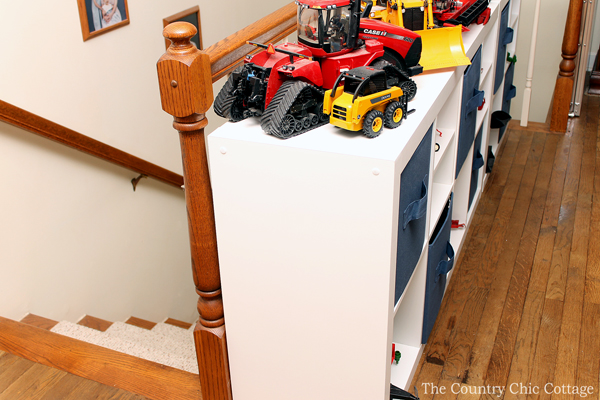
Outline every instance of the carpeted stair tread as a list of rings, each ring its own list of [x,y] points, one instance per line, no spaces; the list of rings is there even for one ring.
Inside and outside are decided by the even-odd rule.
[[[117,351],[158,363],[194,373],[198,373],[196,357],[192,331],[162,324],[157,324],[152,331],[122,322],[115,322],[104,332],[66,321],[61,321],[52,330],[53,332]]]

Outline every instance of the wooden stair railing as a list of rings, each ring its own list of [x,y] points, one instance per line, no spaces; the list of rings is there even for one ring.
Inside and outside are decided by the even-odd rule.
[[[562,60],[559,67],[559,75],[555,87],[551,112],[550,130],[556,132],[566,132],[567,128],[569,111],[573,92],[574,82],[574,71],[576,67],[575,60],[579,46],[579,39],[583,6],[583,0],[570,0],[566,22],[562,46]]]
[[[183,21],[168,25],[163,32],[164,37],[172,42],[166,53],[159,59],[157,66],[162,105],[163,109],[174,117],[173,127],[179,132],[182,154],[192,262],[194,282],[199,298],[198,304],[199,320],[195,327],[194,336],[199,367],[199,375],[203,400],[233,400],[230,378],[220,277],[217,249],[213,202],[205,143],[204,129],[208,123],[204,115],[209,109],[213,101],[212,83],[235,68],[255,47],[246,45],[246,41],[272,42],[282,40],[296,29],[296,6],[292,3],[200,52],[189,40],[196,34],[196,27]]]
[[[0,100],[0,120],[12,125],[62,144],[130,170],[144,176],[150,177],[173,186],[181,188],[183,184],[183,177],[178,174],[101,142],[10,104]]]

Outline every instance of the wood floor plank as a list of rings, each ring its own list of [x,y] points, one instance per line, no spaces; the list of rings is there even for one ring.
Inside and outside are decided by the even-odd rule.
[[[47,318],[36,315],[30,313],[23,318],[20,322],[24,323],[43,329],[49,330],[53,328],[58,322]]]
[[[514,215],[517,221],[524,217],[517,211],[530,194],[528,189],[531,185],[531,195],[527,209],[527,214],[518,243],[513,244],[519,248],[515,260],[505,260],[506,264],[514,263],[509,286],[499,324],[486,375],[486,384],[494,386],[504,386],[507,382],[515,346],[518,330],[514,328],[519,326],[521,319],[535,253],[536,244],[538,239],[542,220],[544,205],[546,200],[553,162],[556,151],[556,136],[546,141],[546,135],[538,132],[539,137],[544,139],[545,144],[543,154],[536,169],[536,149],[532,148],[532,160],[527,169],[528,173],[524,178],[521,185],[523,203],[517,202]],[[514,241],[521,225],[517,225]],[[535,176],[535,184],[531,184],[531,179]]]
[[[580,340],[585,284],[585,275],[587,260],[595,164],[595,147],[598,117],[594,118],[596,124],[591,126],[587,122],[584,127],[581,120],[575,128],[574,135],[583,136],[583,155],[581,161],[577,199],[571,248],[564,299],[562,323],[557,356],[555,375],[555,385],[573,385],[577,377],[577,363]],[[598,115],[597,106],[594,115]]]
[[[575,213],[579,188],[579,177],[583,152],[583,137],[573,136],[571,140],[560,208],[560,213],[558,217],[553,250],[546,282],[546,296],[535,353],[530,380],[535,385],[544,385],[548,382],[552,382],[556,377],[558,350],[558,340],[548,336],[558,335],[556,331],[562,323],[563,313],[563,302],[572,243],[571,240],[575,223]],[[549,200],[554,201],[554,205],[547,203],[546,209],[556,208],[556,196],[549,196]],[[533,398],[550,398],[546,392],[542,391],[539,395],[534,395]],[[541,281],[534,280],[533,285],[540,286]]]
[[[172,325],[185,329],[189,329],[193,324],[178,320],[170,318],[169,318],[163,323]]]
[[[44,393],[40,400],[53,400],[64,399],[68,397],[75,389],[85,381],[85,379],[72,374],[66,373],[55,385]],[[85,397],[80,397],[83,398],[88,397],[86,394]]]
[[[564,295],[571,248],[571,240],[573,233],[575,218],[575,214],[579,184],[579,178],[581,167],[581,161],[583,153],[583,138],[574,136],[570,151],[568,164],[566,173],[560,212],[551,265],[546,292],[546,297],[551,299],[564,300]]]
[[[533,292],[541,292],[545,294],[547,286],[550,267],[560,212],[562,196],[569,156],[571,140],[563,136],[559,136],[555,158],[550,179],[550,184],[544,208],[544,212],[537,244],[533,267],[530,279],[529,290]]]
[[[480,203],[475,212],[476,213],[473,220],[472,225],[469,229],[472,233],[472,236],[481,239],[487,239],[490,233],[498,206],[503,193],[504,187],[499,185],[486,185]]]
[[[586,285],[585,296],[586,300],[595,304],[600,304],[600,172],[600,151],[597,150],[595,160],[595,172],[592,211],[591,215],[589,240],[588,263],[586,273]],[[600,123],[596,135],[596,149],[600,149]]]
[[[120,396],[119,389],[112,387],[107,387],[97,382],[89,380],[84,380],[62,400],[76,400],[84,398],[91,398],[99,400],[117,400]]]
[[[422,357],[422,366],[418,375],[416,374],[410,387],[416,387],[418,391],[420,400],[431,400],[438,391],[437,387],[443,367],[444,366],[427,362],[426,362],[424,357]]]
[[[508,386],[514,383],[528,383],[535,356],[535,349],[539,334],[545,296],[545,292],[530,290],[527,294],[514,348],[514,352],[507,381]],[[515,400],[527,399],[527,392],[523,393],[519,390],[514,396]]]
[[[525,142],[523,149],[519,148],[520,160],[524,159],[524,153],[527,152],[527,160],[521,180],[508,181],[505,191],[511,193],[507,198],[515,197],[511,208],[506,208],[503,212],[503,218],[508,218],[502,236],[493,241],[488,240],[488,244],[497,248],[491,248],[489,255],[485,256],[480,274],[485,275],[479,280],[484,287],[489,288],[489,293],[484,305],[468,368],[469,372],[463,383],[477,386],[486,383],[486,375],[499,325],[502,312],[510,284],[514,265],[516,260],[534,187],[538,168],[540,163],[545,141],[545,134],[536,134],[530,143]],[[515,164],[521,163],[515,158]]]
[[[524,241],[517,263],[523,265],[531,264],[531,272],[526,297],[514,347],[514,351],[507,383],[528,382],[535,353],[534,351],[538,336],[545,295],[545,285],[542,286],[542,290],[536,290],[535,286],[531,285],[531,277],[544,275],[540,266],[544,266],[546,280],[549,267],[549,258],[544,255],[551,254],[554,240],[554,230],[551,230],[552,235],[550,240],[543,241],[543,246],[539,246],[540,240],[548,235],[544,225],[555,220],[551,216],[555,215],[558,220],[558,208],[547,207],[548,201],[560,197],[563,185],[559,185],[561,164],[556,165],[557,155],[561,155],[562,136],[548,136],[542,161],[539,170],[529,215],[536,215],[535,221],[530,220],[525,230],[524,237],[529,239]],[[514,397],[522,400],[527,396],[519,391]],[[543,217],[538,219],[535,211],[539,209],[543,210]],[[563,157],[565,165],[567,157]],[[533,249],[534,254],[528,249]]]
[[[48,389],[53,387],[60,379],[66,375],[66,372],[51,368],[48,368],[40,364],[35,364],[29,368],[16,380],[0,394],[0,400],[14,400],[18,399],[37,400],[41,399]]]
[[[562,319],[563,303],[558,300],[545,298],[538,338],[535,349],[535,354],[530,376],[530,382],[535,386],[542,388],[549,382],[553,382],[558,344],[558,337],[560,333],[560,327]],[[551,397],[542,390],[538,394],[534,394],[528,397],[534,399],[548,399]]]
[[[471,288],[465,306],[454,330],[450,338],[450,346],[442,374],[442,378],[452,383],[459,382],[466,382],[468,373],[471,351],[477,332],[481,318],[483,307],[488,294],[488,289],[483,289],[476,286]]]
[[[598,339],[598,332],[600,332],[600,305],[585,301],[583,311],[581,329],[581,335],[579,347],[580,349],[577,368],[577,387],[592,387],[595,389],[592,394],[587,396],[588,399],[597,400],[599,396],[598,378],[600,375],[600,359],[597,354],[600,354],[600,342]]]
[[[125,323],[139,327],[144,329],[151,330],[156,324],[157,323],[145,320],[135,317],[130,317]]]
[[[2,393],[30,368],[36,364],[28,360],[10,354],[6,354],[0,361],[0,394]]]
[[[499,185],[500,186],[505,186],[508,178],[511,167],[515,157],[517,147],[521,138],[521,133],[511,131],[501,151],[498,155],[497,160],[494,165],[492,176],[490,176],[490,184],[493,186]]]
[[[76,323],[80,325],[103,332],[105,332],[112,324],[112,322],[98,318],[89,315],[85,315],[81,320]]]

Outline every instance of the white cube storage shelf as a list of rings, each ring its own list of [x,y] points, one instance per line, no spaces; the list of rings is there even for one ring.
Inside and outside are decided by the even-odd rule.
[[[466,229],[452,229],[449,240],[457,257],[486,179],[485,168],[472,175],[479,153],[486,162],[488,145],[496,152],[499,135],[489,128],[491,112],[501,109],[503,88],[493,95],[500,14],[508,1],[490,2],[491,18],[486,26],[474,25],[463,35],[467,56],[472,57],[481,46],[479,89],[485,91],[485,104],[476,117],[477,150],[471,141],[463,166],[456,176],[464,66],[414,77],[419,91],[408,107],[416,110],[395,130],[386,129],[375,139],[327,125],[284,141],[263,133],[256,118],[223,125],[207,137],[213,191],[232,388],[235,400],[274,400],[389,399],[389,382],[407,389],[423,350],[423,330],[429,242],[452,194],[452,219],[466,224]],[[426,183],[427,197],[423,239],[406,251],[417,252],[415,269],[395,302],[398,229],[402,229],[402,213],[399,204],[403,171],[431,127],[432,134],[426,140],[429,159]],[[512,29],[517,29],[519,0],[510,0]],[[391,342],[402,354],[399,364],[391,365]]]

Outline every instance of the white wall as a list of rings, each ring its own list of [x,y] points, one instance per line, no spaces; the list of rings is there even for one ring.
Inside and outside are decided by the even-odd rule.
[[[0,181],[2,185],[0,210],[0,315],[17,319],[30,312],[56,319],[75,320],[85,314],[117,321],[131,315],[156,321],[168,317],[191,321],[195,318],[196,297],[191,278],[184,197],[182,191],[148,179],[142,181],[134,193],[129,182],[136,174],[2,123],[0,127]],[[162,19],[199,3],[189,0],[128,2],[131,24],[83,43],[76,1],[60,1],[52,6],[40,0],[4,2],[0,16],[0,36],[4,38],[0,67],[0,99],[171,170],[182,172],[178,136],[171,126],[172,118],[161,110],[155,63],[165,50],[162,36]],[[205,47],[288,3],[283,0],[254,0],[225,5],[212,1],[200,2]],[[211,125],[223,123],[214,117]]]
[[[0,179],[3,188],[0,206],[0,315],[18,320],[29,312],[58,320],[65,319],[75,321],[86,314],[114,321],[123,320],[131,315],[159,322],[168,316],[191,322],[194,318],[196,297],[192,281],[184,200],[182,190],[148,179],[143,180],[134,193],[130,181],[134,173],[0,122]]]
[[[545,122],[547,117],[561,60],[561,49],[569,1],[563,0],[543,0],[541,6],[534,74],[532,85],[532,94],[529,121],[536,122]],[[522,101],[525,85],[531,40],[535,1],[531,0],[521,0],[521,5],[516,53],[518,58],[515,68],[514,84],[517,88],[517,96],[512,100],[510,113],[513,119],[521,120]]]

